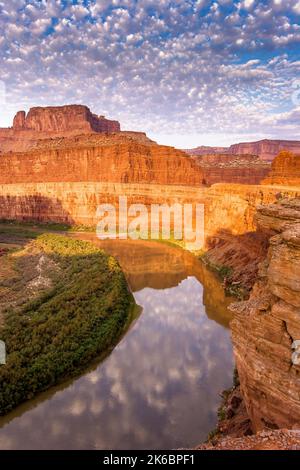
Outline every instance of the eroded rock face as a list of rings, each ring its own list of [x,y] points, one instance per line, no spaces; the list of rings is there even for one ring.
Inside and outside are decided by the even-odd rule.
[[[28,130],[40,132],[58,132],[71,131],[75,130],[80,131],[111,132],[116,132],[120,131],[120,124],[116,121],[109,121],[103,116],[98,116],[92,113],[88,107],[81,105],[67,105],[69,106],[49,107],[39,107],[31,108],[26,116],[24,111],[19,111],[14,119],[13,126],[13,130]]]
[[[233,305],[234,319],[231,324],[234,349],[243,397],[255,431],[259,431],[265,428],[300,428],[300,366],[292,361],[293,343],[300,339],[300,198],[292,200],[284,200],[268,207],[259,207],[256,219],[259,228],[273,234],[267,259],[260,265],[259,278],[248,301]]]
[[[19,111],[15,116],[13,122],[13,129],[16,130],[20,130],[25,129],[26,125],[26,115],[25,111]]]
[[[279,153],[272,163],[271,171],[269,175],[263,182],[263,184],[276,184],[300,186],[300,145],[299,147],[299,154],[294,154],[290,152],[283,151]]]
[[[271,161],[278,155],[280,151],[284,150],[289,151],[295,153],[300,153],[300,141],[271,140],[265,139],[257,142],[241,143],[232,145],[229,149],[229,153],[236,154],[252,154],[257,155],[264,160]]]
[[[230,436],[222,439],[217,439],[216,442],[204,444],[196,448],[198,450],[236,450],[255,451],[262,450],[260,451],[289,450],[300,450],[300,432],[297,430],[290,430],[282,429],[284,430],[262,431],[253,436],[248,436],[235,438]]]
[[[203,171],[204,177],[203,183],[210,185],[217,183],[227,183],[250,184],[259,184],[269,174],[270,168],[270,164],[261,160],[260,158],[255,155],[240,155],[218,154],[212,154],[210,155],[194,156],[192,157]]]
[[[172,185],[172,184],[198,186],[202,185],[203,175],[201,170],[185,153],[171,147],[141,143],[130,137],[115,134],[111,136],[92,136],[88,139],[83,138],[54,140],[45,142],[32,151],[21,153],[14,153],[2,155],[0,159],[0,183],[4,184],[10,183],[77,182],[85,181],[98,182],[149,183]]]
[[[11,152],[18,152],[27,151],[37,144],[38,140],[60,137],[67,137],[85,134],[98,133],[109,133],[120,132],[120,125],[118,121],[112,121],[107,119],[103,116],[98,116],[92,113],[88,107],[81,105],[67,105],[69,106],[49,107],[39,107],[31,108],[27,115],[24,111],[19,111],[14,118],[12,128],[0,128],[0,153]]]

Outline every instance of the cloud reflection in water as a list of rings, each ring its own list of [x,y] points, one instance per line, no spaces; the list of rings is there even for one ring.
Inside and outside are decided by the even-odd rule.
[[[203,285],[193,276],[189,276],[174,287],[159,290],[146,287],[134,294],[138,304],[143,306],[143,312],[135,324],[106,360],[95,368],[35,406],[10,420],[0,420],[0,448],[83,449],[103,449],[174,448],[194,445],[204,439],[215,424],[220,392],[232,383],[233,360],[229,331],[206,316],[203,300]]]

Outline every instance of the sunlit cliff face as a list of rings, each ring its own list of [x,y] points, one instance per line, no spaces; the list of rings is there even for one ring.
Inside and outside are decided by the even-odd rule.
[[[186,0],[164,0],[156,3],[152,0],[74,1],[3,0],[0,5],[0,80],[1,126],[9,125],[15,112],[33,105],[56,105],[68,103],[84,103],[93,108],[97,114],[105,114],[122,122],[126,129],[146,130],[150,136],[161,142],[187,148],[201,144],[226,144],[241,140],[256,140],[262,137],[299,138],[299,54],[299,30],[300,0],[270,0],[262,2],[255,0],[230,1]]]

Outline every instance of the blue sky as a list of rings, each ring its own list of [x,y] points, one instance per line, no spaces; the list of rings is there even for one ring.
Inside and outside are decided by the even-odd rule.
[[[86,104],[95,112],[120,121],[123,129],[142,130],[160,142],[185,148],[203,144],[224,145],[239,141],[254,140],[266,137],[275,138],[300,139],[300,0],[239,1],[175,0],[84,0],[80,1],[56,0],[0,0],[0,126],[9,126],[16,111],[38,105]]]

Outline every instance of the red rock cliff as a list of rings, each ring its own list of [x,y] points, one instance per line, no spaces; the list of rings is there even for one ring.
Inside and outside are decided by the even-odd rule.
[[[120,124],[116,121],[110,121],[104,118],[106,117],[93,115],[88,107],[81,105],[66,105],[68,106],[52,107],[35,107],[30,109],[27,115],[22,111],[18,112],[14,119],[13,126],[13,130],[28,130],[40,132],[47,132],[52,133],[74,131],[74,130],[82,132],[86,131],[103,132],[116,132],[120,131]]]
[[[217,183],[227,183],[250,184],[259,184],[268,174],[270,170],[270,164],[259,159],[261,158],[254,155],[240,155],[218,154],[211,154],[213,155],[194,156],[192,157],[203,171],[204,177],[203,183],[210,185]]]
[[[96,133],[111,133],[120,132],[120,125],[118,121],[107,120],[102,116],[98,116],[92,113],[87,106],[80,105],[70,105],[58,107],[39,107],[31,108],[27,115],[24,111],[19,111],[14,118],[12,128],[0,128],[0,153],[11,152],[20,152],[29,150],[37,144],[41,140],[46,140],[50,138],[78,136],[77,135]]]
[[[289,200],[285,200],[269,206],[261,206],[258,210],[257,223],[261,230],[275,234],[271,239],[269,253],[265,262],[261,264],[258,281],[255,285],[249,301],[233,305],[234,319],[231,324],[234,349],[243,397],[255,431],[259,431],[265,428],[300,428],[300,361],[292,362],[293,342],[300,339],[300,198]]]
[[[263,184],[278,184],[296,186],[300,186],[300,153],[297,155],[286,151],[282,151],[275,159],[272,163],[271,171],[269,175],[263,182]]]
[[[142,144],[127,136],[117,135],[105,137],[91,135],[90,138],[60,139],[44,142],[35,150],[29,152],[5,154],[0,157],[0,184],[24,183],[63,182],[80,182],[84,181],[97,182],[153,183],[158,184],[201,185],[203,178],[202,171],[185,153],[170,147],[153,144]]]
[[[232,145],[229,149],[229,153],[234,154],[254,154],[260,156],[263,160],[272,161],[278,154],[282,150],[287,150],[296,153],[300,153],[300,141],[271,140],[266,139],[256,142],[244,143],[236,144]]]

